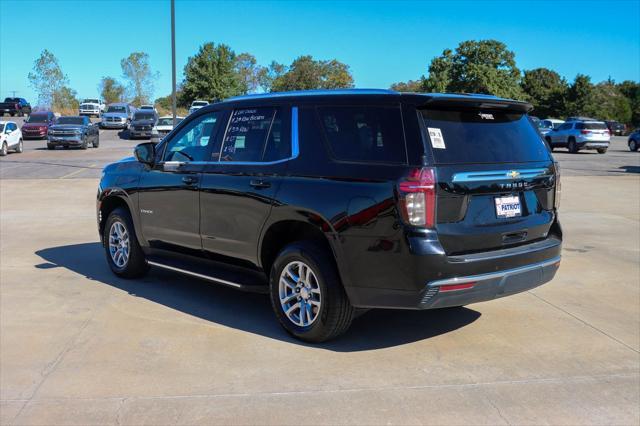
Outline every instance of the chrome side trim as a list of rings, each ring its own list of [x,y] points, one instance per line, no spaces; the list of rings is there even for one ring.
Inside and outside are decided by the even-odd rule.
[[[547,168],[536,168],[532,169],[516,169],[508,170],[486,171],[464,172],[453,174],[452,182],[456,183],[467,182],[480,182],[485,181],[508,180],[528,179],[545,176],[550,176]]]
[[[147,261],[148,264],[154,266],[188,275],[210,281],[229,286],[236,288],[241,288],[244,287],[240,284],[210,276],[197,273],[171,266],[152,261]]]
[[[484,281],[492,279],[501,278],[526,272],[539,268],[549,266],[560,262],[561,258],[562,257],[558,256],[551,259],[541,262],[520,267],[512,269],[477,275],[453,278],[433,281],[427,284],[428,288],[466,283],[472,281],[476,282],[480,281]]]

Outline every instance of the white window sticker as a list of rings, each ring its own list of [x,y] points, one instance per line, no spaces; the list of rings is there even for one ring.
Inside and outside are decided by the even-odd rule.
[[[245,147],[245,137],[244,135],[242,136],[236,136],[234,145],[236,149],[244,149]]]
[[[437,128],[428,128],[428,131],[431,142],[433,148],[442,149],[446,149],[445,143],[444,139],[442,135],[441,129]]]

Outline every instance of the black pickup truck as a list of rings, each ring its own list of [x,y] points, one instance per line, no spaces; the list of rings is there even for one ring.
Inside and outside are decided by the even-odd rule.
[[[4,102],[0,103],[0,112],[4,117],[4,114],[9,114],[12,116],[18,115],[19,116],[29,115],[31,112],[31,106],[24,98],[10,97],[4,98]]]

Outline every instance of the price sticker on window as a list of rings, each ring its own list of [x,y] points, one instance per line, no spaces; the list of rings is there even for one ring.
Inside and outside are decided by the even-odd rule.
[[[440,128],[430,128],[429,126],[428,131],[430,140],[433,148],[440,149],[446,149],[445,142]]]

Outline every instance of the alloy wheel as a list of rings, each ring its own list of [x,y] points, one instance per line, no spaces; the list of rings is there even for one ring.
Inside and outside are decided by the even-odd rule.
[[[281,307],[286,316],[291,322],[300,327],[306,327],[312,325],[318,317],[321,309],[322,297],[320,286],[317,278],[314,272],[308,265],[301,261],[294,261],[287,264],[282,270],[279,281],[279,297]]]
[[[129,258],[130,244],[129,235],[126,228],[123,223],[119,221],[114,221],[110,228],[109,235],[109,253],[114,264],[119,268],[124,268],[127,264]]]

